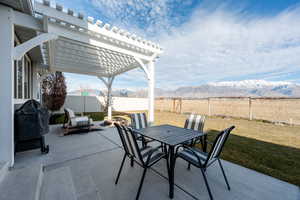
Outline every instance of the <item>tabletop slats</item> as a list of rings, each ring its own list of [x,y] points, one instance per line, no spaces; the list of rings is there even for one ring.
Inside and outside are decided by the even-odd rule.
[[[170,125],[162,125],[158,126],[155,126],[144,128],[145,129],[133,130],[137,133],[146,137],[150,138],[168,145],[174,146],[185,142],[198,137],[206,135],[205,134],[205,133],[188,129],[178,127]]]

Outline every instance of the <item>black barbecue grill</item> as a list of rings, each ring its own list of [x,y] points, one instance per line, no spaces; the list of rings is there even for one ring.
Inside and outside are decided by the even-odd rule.
[[[48,110],[40,105],[40,103],[34,100],[29,100],[22,105],[19,109],[15,111],[15,152],[22,151],[37,148],[41,148],[41,153],[49,153],[49,146],[45,144],[44,135],[49,132],[49,114]]]

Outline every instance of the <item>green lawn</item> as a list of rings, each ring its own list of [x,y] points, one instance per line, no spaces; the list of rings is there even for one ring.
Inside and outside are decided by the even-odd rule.
[[[300,126],[285,126],[268,123],[238,119],[215,117],[210,117],[206,119],[205,126],[205,131],[208,132],[208,137],[211,142],[219,131],[232,125],[235,125],[236,127],[229,138],[225,146],[221,156],[224,159],[232,162],[255,170],[274,177],[300,186]],[[187,115],[167,112],[155,112],[155,124],[170,124],[183,127]]]

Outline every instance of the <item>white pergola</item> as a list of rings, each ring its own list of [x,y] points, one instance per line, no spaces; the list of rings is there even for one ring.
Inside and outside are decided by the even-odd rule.
[[[154,120],[154,62],[162,52],[162,48],[157,44],[141,38],[122,29],[103,23],[99,20],[95,20],[91,17],[86,18],[81,14],[69,9],[65,9],[60,5],[51,3],[47,0],[43,0],[43,2],[35,2],[33,12],[31,15],[18,11],[6,6],[0,5],[0,42],[1,46],[0,63],[0,89],[1,93],[0,100],[1,101],[0,108],[0,129],[1,133],[0,137],[0,141],[1,160],[9,161],[13,166],[14,158],[13,121],[14,107],[13,102],[14,78],[14,73],[13,66],[14,60],[20,60],[25,53],[38,46],[41,47],[43,62],[38,65],[42,68],[47,68],[49,72],[58,71],[90,75],[96,76],[103,81],[107,88],[110,100],[113,80],[118,75],[136,68],[141,68],[145,73],[148,82],[149,114],[148,118],[151,124]],[[36,31],[37,36],[15,47],[14,46],[14,27],[16,26]],[[109,100],[108,118],[111,118],[112,106]]]

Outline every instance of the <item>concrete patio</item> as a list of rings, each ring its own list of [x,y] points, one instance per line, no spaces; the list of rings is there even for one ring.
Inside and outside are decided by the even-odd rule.
[[[142,171],[136,164],[132,169],[127,161],[121,175],[118,186],[114,185],[114,180],[116,176],[123,154],[117,133],[114,128],[110,128],[84,134],[79,134],[62,137],[60,137],[61,126],[51,126],[51,133],[47,135],[46,141],[50,146],[50,153],[46,155],[41,155],[39,150],[34,150],[16,154],[16,162],[14,168],[4,176],[0,186],[0,199],[11,200],[19,199],[30,200],[34,199],[49,200],[67,200],[71,199],[84,200],[130,200],[134,199]],[[300,200],[300,192],[299,187],[273,178],[237,165],[224,161],[224,167],[228,176],[232,191],[227,190],[220,170],[216,164],[208,170],[208,180],[211,186],[215,199],[229,200],[238,199],[248,200],[261,199],[271,199]],[[186,170],[187,165],[183,160],[177,160],[175,172],[175,183],[176,183],[174,199],[180,200],[199,199],[209,199],[202,176],[199,170],[192,167],[191,171]],[[166,166],[165,160],[156,164],[149,172],[146,176],[140,199],[148,200],[157,199],[169,199],[168,194],[168,184]]]

